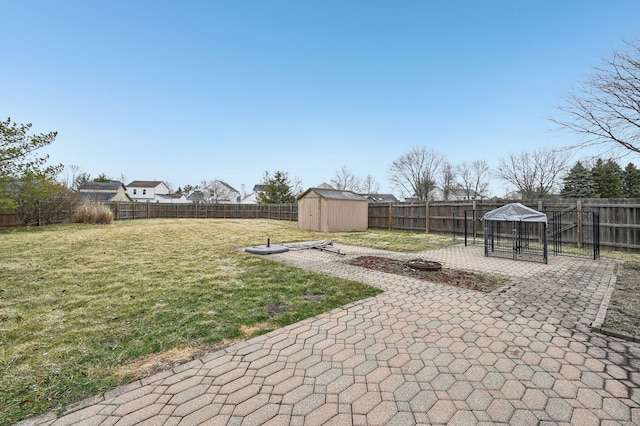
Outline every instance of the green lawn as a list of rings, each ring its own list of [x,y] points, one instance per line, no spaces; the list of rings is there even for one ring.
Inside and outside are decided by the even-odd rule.
[[[363,285],[282,265],[265,258],[244,253],[239,248],[266,243],[267,237],[274,243],[331,239],[336,242],[401,251],[417,251],[453,244],[452,237],[380,231],[358,233],[324,234],[298,230],[296,223],[260,220],[169,220],[118,221],[109,226],[66,225],[0,231],[0,425],[10,424],[97,394],[233,341],[262,333],[333,309],[349,302],[378,294],[378,290]]]

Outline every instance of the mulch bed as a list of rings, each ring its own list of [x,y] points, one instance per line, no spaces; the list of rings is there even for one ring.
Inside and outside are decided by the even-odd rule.
[[[363,267],[377,271],[412,277],[423,280],[438,283],[489,293],[504,285],[506,281],[504,278],[489,275],[444,268],[438,271],[428,271],[418,270],[408,267],[405,261],[377,256],[360,256],[349,261],[348,264]]]

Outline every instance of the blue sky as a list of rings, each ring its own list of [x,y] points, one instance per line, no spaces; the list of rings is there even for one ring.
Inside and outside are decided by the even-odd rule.
[[[92,1],[6,1],[2,2],[0,89],[0,117],[33,124],[34,132],[59,131],[56,141],[47,150],[53,163],[79,166],[82,171],[136,180],[165,180],[177,187],[221,178],[237,189],[259,183],[265,171],[284,171],[307,187],[330,181],[343,165],[357,176],[373,175],[384,192],[395,192],[388,182],[390,163],[416,146],[440,151],[452,164],[484,158],[492,166],[510,152],[571,145],[579,139],[575,135],[558,132],[548,118],[554,116],[562,98],[625,41],[640,38],[640,2],[636,0],[474,1]],[[492,186],[494,195],[503,195],[508,188],[496,181]]]

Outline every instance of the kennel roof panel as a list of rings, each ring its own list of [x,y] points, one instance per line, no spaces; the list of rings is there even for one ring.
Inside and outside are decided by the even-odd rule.
[[[514,221],[548,223],[547,216],[543,213],[528,207],[520,203],[511,203],[488,212],[483,216],[483,220],[500,221]]]

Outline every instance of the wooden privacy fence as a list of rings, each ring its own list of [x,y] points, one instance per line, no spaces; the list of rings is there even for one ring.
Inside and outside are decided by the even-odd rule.
[[[159,218],[196,218],[211,219],[218,218],[223,219],[238,218],[269,219],[293,221],[297,221],[297,204],[265,204],[261,205],[247,204],[201,204],[197,203],[179,204],[113,202],[104,204],[112,210],[115,220],[129,220]]]
[[[0,228],[6,228],[21,226],[18,216],[14,213],[0,213]]]
[[[469,234],[478,236],[482,242],[483,226],[480,213],[465,220],[465,211],[487,212],[511,202],[506,200],[480,200],[476,201],[440,202],[381,204],[369,205],[369,228],[431,233],[449,233],[455,239],[463,240],[466,226]],[[542,212],[557,212],[573,210],[594,212],[599,215],[600,237],[600,246],[606,248],[640,250],[640,199],[550,199],[548,200],[518,200],[518,202]]]
[[[446,233],[463,242],[466,225],[476,235],[482,235],[483,226],[479,219],[465,220],[465,211],[489,211],[512,201],[506,200],[481,200],[473,201],[378,204],[368,204],[368,227],[371,228],[417,232]],[[523,204],[540,211],[560,211],[573,209],[597,212],[600,218],[600,244],[603,248],[640,250],[640,199],[550,199],[546,200],[519,200]],[[297,203],[289,204],[172,204],[119,202],[106,204],[113,210],[115,220],[129,220],[149,218],[254,218],[295,221],[298,217],[298,207]],[[0,215],[0,228],[12,227],[21,225],[17,216],[10,213]],[[57,218],[46,223],[57,223],[69,220],[71,208],[62,211],[47,212],[47,218]]]

